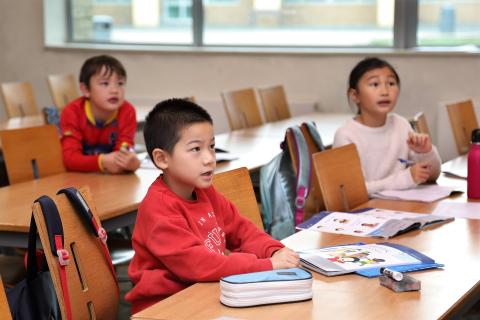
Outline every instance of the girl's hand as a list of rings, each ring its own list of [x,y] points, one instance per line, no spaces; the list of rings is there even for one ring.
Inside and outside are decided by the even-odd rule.
[[[272,263],[273,269],[286,269],[291,268],[298,267],[300,263],[300,259],[298,254],[294,251],[286,247],[283,248],[275,252],[270,259]]]
[[[432,145],[430,137],[426,134],[420,134],[412,132],[409,132],[408,138],[407,140],[407,144],[411,150],[417,153],[427,153],[431,151],[432,149]]]
[[[428,179],[430,175],[430,165],[426,162],[420,162],[410,167],[410,172],[415,183],[418,184],[425,183]]]

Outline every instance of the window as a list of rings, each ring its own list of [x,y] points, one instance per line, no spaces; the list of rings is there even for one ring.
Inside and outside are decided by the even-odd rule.
[[[278,0],[268,1],[256,0],[254,1],[239,1],[234,5],[216,6],[204,5],[205,18],[204,39],[204,44],[210,45],[296,46],[393,46],[393,33],[394,1],[350,0]]]
[[[417,35],[419,45],[424,46],[436,46],[440,45],[444,46],[463,45],[480,45],[480,1],[476,0],[459,0],[455,1],[435,0],[420,0],[418,7],[419,21]]]
[[[164,16],[165,22],[168,22],[172,24],[190,24],[192,18],[192,14],[191,9],[192,9],[190,0],[164,0],[164,8],[163,12],[165,13]]]
[[[100,0],[90,1],[70,0],[68,9],[70,18],[70,42],[91,42],[114,43],[187,45],[194,43],[191,28],[192,23],[191,0]]]
[[[289,0],[69,0],[65,2],[58,0],[44,0],[46,43],[86,43],[139,44],[198,46],[225,46],[294,47],[392,47],[474,45],[480,45],[480,0]],[[67,22],[64,30],[59,29],[63,18]],[[415,19],[418,15],[418,25]]]

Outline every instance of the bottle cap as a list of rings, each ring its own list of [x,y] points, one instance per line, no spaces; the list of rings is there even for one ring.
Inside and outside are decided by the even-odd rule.
[[[477,129],[472,130],[471,138],[471,142],[474,143],[480,143],[480,128],[475,128]]]

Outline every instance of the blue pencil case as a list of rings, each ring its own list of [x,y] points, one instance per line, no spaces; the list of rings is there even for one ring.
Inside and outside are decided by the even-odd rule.
[[[308,300],[312,298],[313,293],[312,289],[313,279],[311,273],[305,270],[298,268],[284,269],[234,275],[225,277],[220,280],[220,289],[221,293],[220,298],[221,303],[230,307],[244,307],[260,305],[282,303]]]

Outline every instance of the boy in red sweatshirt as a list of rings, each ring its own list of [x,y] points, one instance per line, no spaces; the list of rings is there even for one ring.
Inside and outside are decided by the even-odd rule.
[[[133,171],[139,167],[140,162],[136,156],[131,150],[134,144],[134,137],[136,129],[136,119],[134,107],[124,99],[126,78],[126,72],[122,64],[113,57],[105,55],[88,58],[82,66],[79,77],[81,90],[84,95],[72,101],[62,110],[60,124],[62,135],[61,141],[65,166],[68,170],[77,171],[101,171],[109,173],[119,173]]]
[[[135,286],[125,297],[132,305],[133,314],[197,282],[219,281],[221,277],[236,274],[299,266],[299,258],[298,254],[282,245],[241,215],[233,204],[213,188],[212,179],[216,164],[215,157],[215,140],[212,119],[204,109],[193,103],[182,99],[170,99],[157,104],[147,117],[144,132],[145,141],[148,153],[153,161],[163,172],[151,185],[139,208],[132,240],[135,254],[130,264],[128,273]],[[225,255],[225,249],[230,250],[231,254]]]

